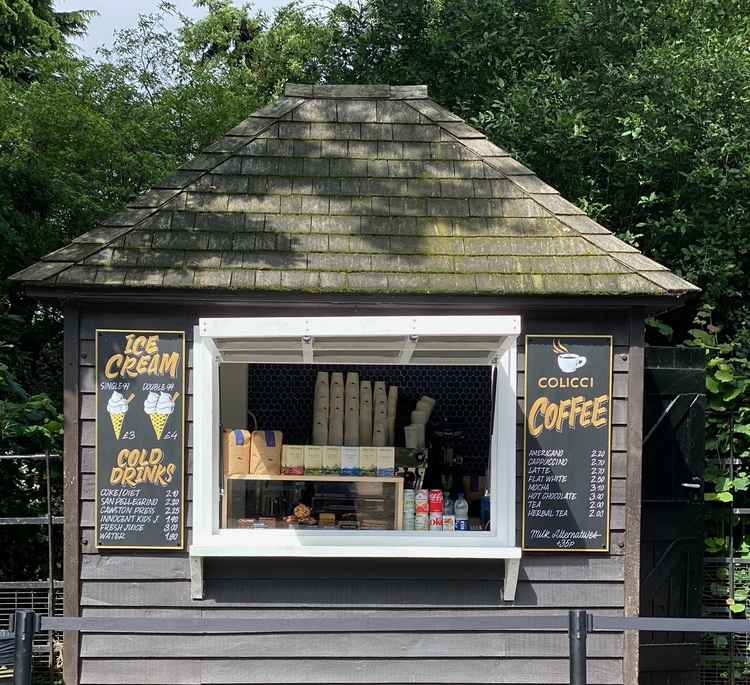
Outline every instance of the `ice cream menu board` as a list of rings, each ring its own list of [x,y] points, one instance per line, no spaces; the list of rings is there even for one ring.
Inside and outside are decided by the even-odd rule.
[[[523,543],[524,550],[553,551],[609,551],[609,498],[612,374],[612,336],[526,335]]]
[[[162,331],[96,330],[96,540],[98,548],[183,549],[184,491],[184,404],[185,348],[183,332]]]

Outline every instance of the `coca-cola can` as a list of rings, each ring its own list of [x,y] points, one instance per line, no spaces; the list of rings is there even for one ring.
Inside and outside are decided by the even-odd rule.
[[[443,516],[442,512],[431,512],[429,515],[429,520],[430,530],[438,530],[442,531],[443,527]]]
[[[421,489],[416,491],[415,496],[415,510],[416,514],[429,514],[429,491],[425,489]]]
[[[443,494],[442,490],[437,489],[429,490],[429,513],[443,513]]]

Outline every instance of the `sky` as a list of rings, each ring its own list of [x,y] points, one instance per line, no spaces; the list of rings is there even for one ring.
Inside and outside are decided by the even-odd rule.
[[[152,12],[156,10],[159,4],[159,0],[56,0],[55,7],[58,11],[67,11],[79,9],[95,9],[99,14],[90,20],[88,32],[85,36],[74,41],[84,55],[95,57],[97,48],[101,46],[111,46],[114,31],[134,25],[139,14]],[[198,17],[204,15],[206,10],[194,8],[192,0],[171,0],[179,12],[190,17]],[[255,0],[253,4],[254,8],[267,12],[286,3],[284,0]],[[177,21],[173,20],[173,25],[177,26]]]

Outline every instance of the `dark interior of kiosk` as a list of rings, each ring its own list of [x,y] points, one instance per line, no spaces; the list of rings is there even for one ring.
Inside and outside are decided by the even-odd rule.
[[[247,426],[222,426],[226,440],[227,432],[245,428],[253,436],[258,433],[273,441],[280,431],[283,448],[314,445],[316,381],[322,372],[331,380],[337,372],[347,379],[350,372],[356,372],[361,381],[384,382],[386,388],[397,386],[395,421],[388,446],[393,447],[392,478],[376,476],[348,478],[332,470],[310,471],[306,455],[299,477],[279,475],[245,476],[242,472],[227,476],[227,454],[222,455],[224,478],[222,528],[306,528],[318,530],[412,530],[416,519],[416,529],[428,533],[443,532],[454,533],[457,500],[468,509],[468,522],[460,530],[489,530],[489,475],[491,430],[493,418],[494,379],[491,366],[453,366],[234,363],[237,373],[248,373],[248,417]],[[406,430],[418,401],[426,396],[434,401],[420,447],[407,446]],[[437,518],[438,498],[442,501],[443,519]],[[428,511],[426,527],[423,519],[425,507]],[[344,441],[331,441],[345,449]]]

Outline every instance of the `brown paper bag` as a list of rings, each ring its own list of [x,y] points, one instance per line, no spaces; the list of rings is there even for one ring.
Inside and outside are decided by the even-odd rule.
[[[222,446],[224,469],[225,475],[248,475],[250,467],[251,432],[243,429],[237,429],[235,430],[225,430],[223,434],[223,442]]]
[[[250,457],[250,475],[280,475],[281,471],[282,435],[282,431],[265,431],[257,430],[252,433]]]

